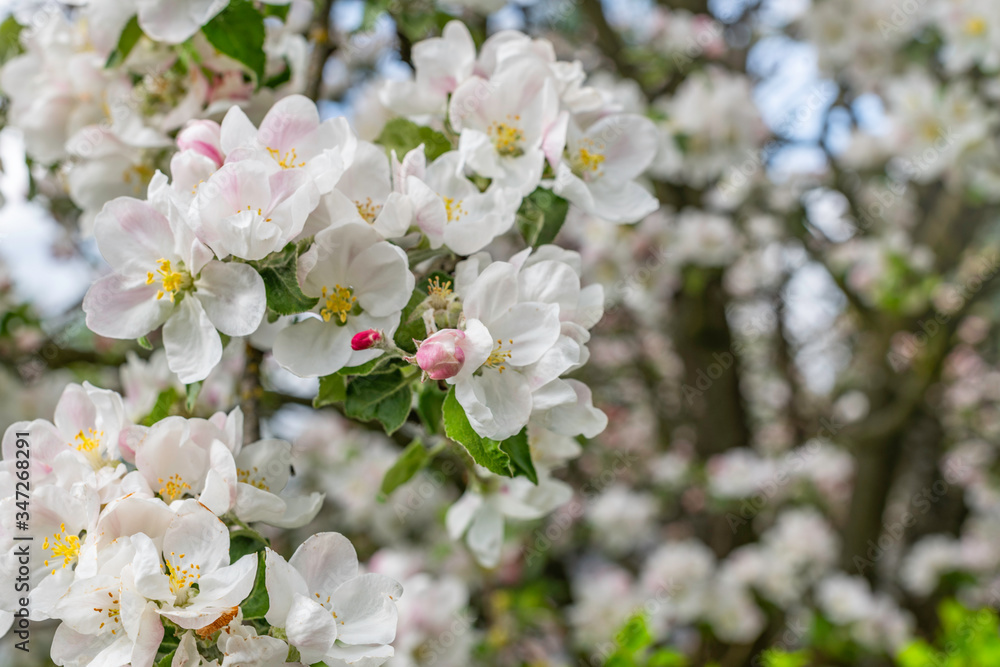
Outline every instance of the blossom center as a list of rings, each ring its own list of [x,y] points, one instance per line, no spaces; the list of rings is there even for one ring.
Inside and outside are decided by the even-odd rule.
[[[182,268],[178,271],[173,268],[170,260],[162,258],[157,260],[158,268],[157,272],[147,272],[146,284],[149,285],[159,281],[162,288],[157,292],[156,299],[160,301],[166,294],[170,301],[174,303],[176,292],[192,287],[193,281],[190,274]]]
[[[51,542],[47,536],[43,542],[42,548],[52,552],[52,559],[63,559],[62,567],[63,569],[70,565],[78,556],[80,548],[80,541],[78,535],[66,535],[65,523],[61,523],[59,532],[53,534]],[[44,566],[49,567],[50,560],[44,560]],[[50,573],[55,574],[56,570],[54,568]]]
[[[447,215],[447,222],[453,222],[459,220],[468,213],[463,207],[462,209],[463,200],[449,197],[442,197]]]
[[[374,224],[375,221],[383,206],[374,203],[370,197],[369,197],[362,201],[355,200],[354,203],[360,216],[369,224]]]
[[[166,502],[172,502],[184,495],[185,491],[191,489],[190,485],[184,482],[179,474],[174,474],[164,482],[164,478],[158,478],[158,482],[163,485],[157,492],[168,501]]]
[[[448,297],[452,294],[451,281],[447,281],[441,282],[439,277],[435,276],[428,284],[429,304],[436,310],[444,309],[448,307]]]
[[[190,563],[185,567],[183,563],[186,554],[177,554],[172,551],[170,555],[175,559],[165,558],[168,573],[169,587],[176,597],[174,605],[181,606],[188,602],[191,587],[200,577],[200,565]]]
[[[968,35],[974,37],[979,37],[985,34],[988,26],[986,20],[981,16],[973,16],[966,21],[965,30]]]
[[[586,140],[582,146],[578,149],[576,155],[572,156],[571,163],[574,171],[581,177],[589,175],[598,176],[602,175],[601,165],[605,162],[606,157],[594,143],[592,140]]]
[[[492,122],[488,129],[488,133],[492,138],[497,151],[501,156],[514,157],[524,154],[521,143],[524,139],[522,130],[518,126],[520,115],[508,116],[506,122]]]
[[[357,300],[353,294],[353,290],[349,287],[345,288],[337,284],[331,291],[326,287],[322,287],[322,294],[325,304],[320,313],[324,321],[329,322],[335,315],[341,323],[345,323],[347,319],[347,315],[352,309]]]
[[[504,344],[501,339],[497,339],[497,344],[484,364],[485,367],[496,369],[501,375],[506,368],[506,363],[512,355],[511,351],[503,349]],[[512,345],[514,340],[508,339],[508,345]]]
[[[238,477],[238,481],[249,485],[264,491],[270,492],[269,487],[260,475],[257,467],[255,466],[249,470],[241,469],[237,469]]]
[[[79,451],[84,452],[92,452],[98,448],[100,439],[104,436],[104,432],[98,432],[94,429],[88,429],[87,434],[81,429],[75,437],[73,441],[78,441],[78,444],[69,443]]]
[[[120,609],[119,602],[109,590],[108,594],[112,606],[105,608],[93,608],[94,611],[105,616],[109,620],[101,622],[99,629],[103,630],[106,624],[109,622],[120,624]],[[112,627],[111,632],[114,636],[117,632],[117,628]]]
[[[297,153],[295,147],[286,152],[282,153],[275,149],[267,147],[266,150],[282,169],[288,169],[300,167],[304,167],[306,163],[303,161],[298,161]]]

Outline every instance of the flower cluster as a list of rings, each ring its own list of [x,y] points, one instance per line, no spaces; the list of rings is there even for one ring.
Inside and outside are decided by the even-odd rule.
[[[17,422],[4,433],[2,472],[4,521],[1,533],[4,581],[26,574],[34,586],[28,593],[32,620],[59,619],[50,655],[59,666],[120,664],[153,665],[163,645],[174,645],[174,664],[270,665],[293,661],[380,664],[391,655],[396,623],[395,602],[403,592],[398,582],[380,574],[359,574],[357,556],[348,539],[337,533],[318,533],[304,542],[288,562],[266,546],[268,541],[246,524],[251,521],[287,528],[305,525],[320,511],[322,495],[289,492],[291,444],[273,438],[244,445],[242,412],[217,413],[208,419],[168,417],[148,427],[130,422],[119,394],[87,385],[68,385],[57,405],[53,421]],[[16,557],[15,544],[24,529],[12,523],[19,509],[14,488],[19,480],[31,480],[30,528],[41,537],[28,559]],[[14,620],[15,600],[6,596],[0,624],[6,633]]]

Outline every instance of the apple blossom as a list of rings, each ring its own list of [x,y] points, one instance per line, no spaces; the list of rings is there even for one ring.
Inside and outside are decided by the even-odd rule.
[[[164,324],[163,338],[169,367],[186,383],[203,380],[222,357],[222,346],[217,329],[228,335],[248,335],[254,331],[263,317],[265,306],[264,285],[259,275],[248,265],[212,261],[209,249],[196,238],[181,213],[171,201],[165,201],[166,215],[149,203],[129,198],[120,198],[109,203],[96,218],[95,229],[98,246],[114,271],[91,286],[84,301],[88,327],[102,335],[118,338],[137,338]]]
[[[379,349],[352,350],[350,342],[357,333],[375,328],[390,334],[397,328],[402,307],[406,305],[414,286],[414,278],[408,269],[405,254],[400,248],[387,242],[374,230],[361,225],[350,224],[342,227],[326,229],[316,235],[313,246],[299,258],[298,280],[305,295],[319,299],[317,306],[303,319],[278,333],[274,346],[274,357],[279,364],[302,377],[313,377],[331,374],[346,366],[357,366],[384,353]]]

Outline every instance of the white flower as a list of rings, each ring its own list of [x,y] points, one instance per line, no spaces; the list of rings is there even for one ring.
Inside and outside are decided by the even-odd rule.
[[[383,238],[395,238],[403,236],[410,226],[413,215],[412,205],[407,197],[400,191],[399,182],[394,185],[390,160],[383,148],[369,142],[359,142],[352,162],[340,178],[335,188],[320,199],[319,204],[307,223],[306,235],[331,227],[336,227],[346,224],[358,224],[373,227]],[[408,154],[407,159],[423,162],[423,149],[419,147]]]
[[[393,655],[392,642],[396,633],[397,612],[395,602],[402,594],[402,587],[394,580],[379,574],[359,574],[357,556],[349,540],[338,533],[327,532],[314,535],[305,541],[287,562],[274,551],[267,549],[265,581],[270,601],[266,619],[272,626],[285,629],[289,644],[297,648],[305,663],[336,660],[349,664],[379,665]]]
[[[303,526],[311,521],[322,507],[323,494],[314,492],[308,495],[291,495],[283,493],[290,479],[291,443],[279,440],[262,440],[244,447],[238,452],[235,461],[238,482],[235,502],[232,509],[238,518],[246,522],[260,521],[276,526],[288,528]]]
[[[649,166],[655,156],[657,136],[655,126],[646,118],[630,114],[617,114],[602,118],[582,132],[574,123],[570,123],[567,141],[567,157],[559,163],[552,190],[591,215],[616,223],[634,222],[658,209],[658,202],[649,192],[633,181]]]
[[[157,547],[146,534],[132,536],[137,551],[133,562],[136,590],[146,598],[161,603],[156,612],[183,628],[199,629],[212,624],[223,615],[234,615],[239,604],[248,597],[252,589],[257,569],[257,554],[249,554],[230,565],[229,551],[230,541],[228,527],[209,510],[195,500],[186,500],[177,510],[162,536],[162,547]]]
[[[449,105],[449,119],[456,130],[460,132],[459,149],[462,158],[461,163],[480,175],[493,179],[494,184],[515,190],[523,196],[529,194],[539,184],[545,159],[543,143],[556,122],[559,111],[558,95],[547,63],[531,55],[525,54],[505,60],[504,66],[488,80],[478,76],[469,77],[452,95]],[[544,147],[547,152],[560,154],[561,145]]]
[[[543,246],[530,256],[526,250],[507,262],[496,262],[479,271],[488,257],[477,255],[461,263],[456,269],[456,292],[462,297],[466,336],[462,344],[465,358],[462,370],[446,381],[455,385],[457,399],[464,409],[472,426],[481,436],[501,440],[516,434],[526,425],[534,409],[544,413],[559,405],[580,405],[580,397],[571,385],[554,382],[563,374],[586,360],[587,329],[601,317],[602,289],[581,289],[578,272],[579,256],[551,246]],[[599,416],[591,414],[590,422],[581,422],[580,427],[588,432],[605,426]]]
[[[233,106],[226,115],[221,126],[221,148],[228,162],[253,159],[264,164],[272,171],[301,169],[313,180],[321,195],[329,192],[353,159],[357,141],[345,118],[331,119],[321,122],[315,103],[301,95],[291,95],[278,101],[267,113],[258,130],[239,107]]]
[[[423,40],[413,46],[411,58],[415,72],[414,81],[388,81],[379,90],[379,98],[385,106],[400,114],[406,115],[441,114],[445,113],[448,96],[472,74],[476,56],[475,44],[468,29],[462,21],[453,20],[446,24],[440,37]]]
[[[55,615],[64,622],[57,628],[52,642],[51,657],[55,664],[66,667],[85,667],[116,664],[151,665],[164,635],[164,631],[155,604],[144,597],[137,589],[134,563],[141,560],[139,543],[149,544],[149,538],[143,535],[116,541],[102,552],[97,570],[89,576],[77,578],[59,602]]]
[[[539,469],[537,486],[525,477],[509,479],[494,476],[490,479],[495,485],[488,491],[484,492],[471,488],[449,509],[446,518],[446,526],[451,539],[456,540],[465,535],[465,540],[476,559],[482,566],[489,568],[496,567],[500,560],[504,534],[504,519],[531,520],[540,518],[567,502],[572,496],[572,489],[566,484],[550,476],[546,470]]]
[[[351,224],[336,228],[330,228],[317,234],[313,246],[299,258],[299,282],[304,294],[320,300],[311,314],[278,333],[274,343],[274,357],[281,366],[301,377],[326,376],[346,366],[355,366],[381,355],[383,350],[373,349],[354,351],[349,343],[355,334],[370,329],[378,329],[390,337],[399,324],[400,313],[412,294],[415,280],[408,267],[405,253],[398,247],[387,242],[375,231],[365,226]]]
[[[205,183],[198,186],[192,206],[193,227],[200,240],[210,247],[221,260],[231,255],[248,260],[259,260],[274,252],[279,251],[302,231],[307,217],[319,202],[319,193],[313,180],[303,169],[289,169],[271,170],[263,162],[247,159],[226,164],[212,175]]]
[[[167,3],[160,0],[134,0],[138,13],[138,22],[144,33],[156,41],[177,44],[185,41],[197,32],[214,17],[229,5],[229,0],[173,0]]]
[[[415,207],[415,222],[429,239],[431,248],[446,246],[460,255],[469,255],[480,250],[513,226],[517,209],[521,201],[520,193],[513,189],[493,186],[483,192],[462,174],[460,152],[451,151],[437,158],[422,175],[412,175],[407,178],[407,192]]]
[[[177,208],[168,199],[162,202],[171,220],[150,203],[128,198],[119,198],[107,204],[95,222],[95,234],[100,249],[114,272],[92,284],[84,300],[88,328],[107,337],[130,339],[141,337],[163,324],[163,338],[169,366],[185,384],[202,380],[221,359],[223,347],[217,330],[232,336],[245,336],[253,332],[262,320],[266,305],[263,280],[249,265],[213,261],[209,249],[196,239]]]

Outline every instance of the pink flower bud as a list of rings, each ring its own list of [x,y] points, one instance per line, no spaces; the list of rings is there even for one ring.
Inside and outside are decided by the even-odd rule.
[[[420,344],[415,356],[418,366],[433,380],[440,380],[454,377],[461,370],[465,360],[465,352],[458,344],[465,339],[465,332],[455,329],[445,329],[432,334]]]
[[[221,167],[225,160],[221,147],[221,129],[218,123],[208,120],[191,120],[177,136],[177,145],[180,150],[191,150],[212,160]]]
[[[357,351],[369,349],[376,345],[382,339],[382,334],[379,330],[370,329],[358,333],[354,335],[351,341],[351,346],[352,350]]]

